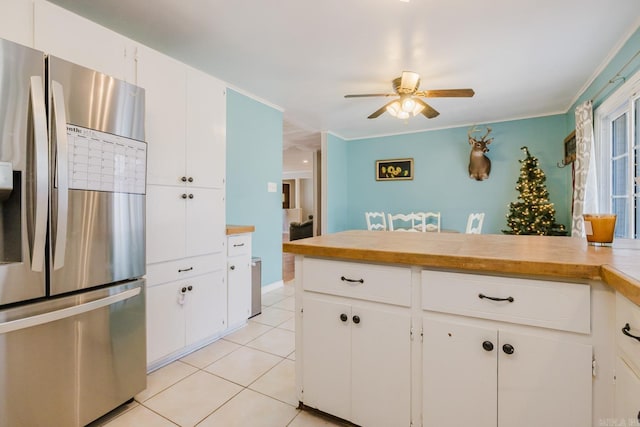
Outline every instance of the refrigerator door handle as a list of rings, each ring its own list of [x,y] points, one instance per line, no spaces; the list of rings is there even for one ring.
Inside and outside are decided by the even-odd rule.
[[[43,85],[43,81],[41,76],[32,76],[30,79],[30,99],[33,118],[34,155],[35,171],[35,184],[34,225],[34,231],[31,256],[31,270],[38,272],[43,271],[44,267],[48,202],[48,160],[47,123],[45,107],[45,99]]]
[[[56,181],[58,190],[56,220],[56,226],[55,243],[53,255],[53,270],[63,268],[66,249],[68,207],[68,156],[67,125],[63,87],[59,82],[51,81],[53,112],[55,121],[54,125],[56,138],[55,144],[56,150]]]
[[[0,323],[0,335],[11,332],[56,321],[99,309],[113,304],[122,301],[126,300],[139,295],[141,291],[140,286],[117,294],[112,295],[86,303],[81,304],[54,311],[14,320],[2,323]]]

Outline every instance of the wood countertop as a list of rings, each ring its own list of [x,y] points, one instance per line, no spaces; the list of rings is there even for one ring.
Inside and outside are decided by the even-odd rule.
[[[584,279],[601,280],[624,295],[640,306],[640,241],[624,239],[615,240],[613,247],[599,247],[589,246],[585,239],[551,236],[484,235],[445,233],[411,233],[353,230],[283,243],[283,251],[303,255],[359,261],[364,261],[505,274],[518,274],[569,279]]]
[[[254,232],[256,228],[252,225],[233,225],[227,224],[226,227],[226,235],[231,235],[245,233]]]

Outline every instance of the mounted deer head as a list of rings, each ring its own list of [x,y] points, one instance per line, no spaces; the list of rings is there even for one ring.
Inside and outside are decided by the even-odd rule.
[[[489,178],[491,167],[491,160],[483,154],[489,151],[488,145],[490,144],[493,138],[486,139],[492,130],[490,127],[487,127],[487,131],[485,135],[478,139],[472,136],[472,135],[480,130],[474,126],[468,132],[468,139],[471,146],[470,160],[468,169],[470,178],[481,181]]]

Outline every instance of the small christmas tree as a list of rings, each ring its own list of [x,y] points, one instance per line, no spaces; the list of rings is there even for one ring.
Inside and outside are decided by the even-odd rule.
[[[502,230],[505,234],[528,235],[567,235],[564,225],[556,223],[554,205],[549,200],[549,194],[545,184],[546,178],[544,172],[540,169],[538,159],[530,154],[526,146],[522,148],[526,155],[525,160],[518,160],[522,164],[517,182],[516,189],[520,194],[517,201],[510,203],[507,218],[507,224],[510,230]]]

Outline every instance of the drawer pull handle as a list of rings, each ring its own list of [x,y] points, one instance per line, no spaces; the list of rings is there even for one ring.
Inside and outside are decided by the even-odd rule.
[[[343,276],[341,276],[341,280],[346,282],[355,283],[359,283],[363,284],[364,282],[364,280],[362,279],[350,279]]]
[[[233,247],[240,247],[244,246],[244,243],[239,243],[241,244],[234,244]]]
[[[179,269],[178,271],[179,273],[183,272],[192,271],[193,269],[193,267],[188,267],[190,268],[183,269]]]
[[[635,339],[639,341],[640,341],[640,336],[636,336],[632,334],[629,332],[631,328],[629,324],[630,323],[626,323],[624,327],[622,329],[622,333],[627,336]],[[640,417],[640,412],[639,415]]]
[[[507,301],[511,303],[514,302],[514,298],[510,296],[506,298],[499,298],[495,297],[487,296],[481,293],[477,296],[481,299],[487,299],[495,301]]]

